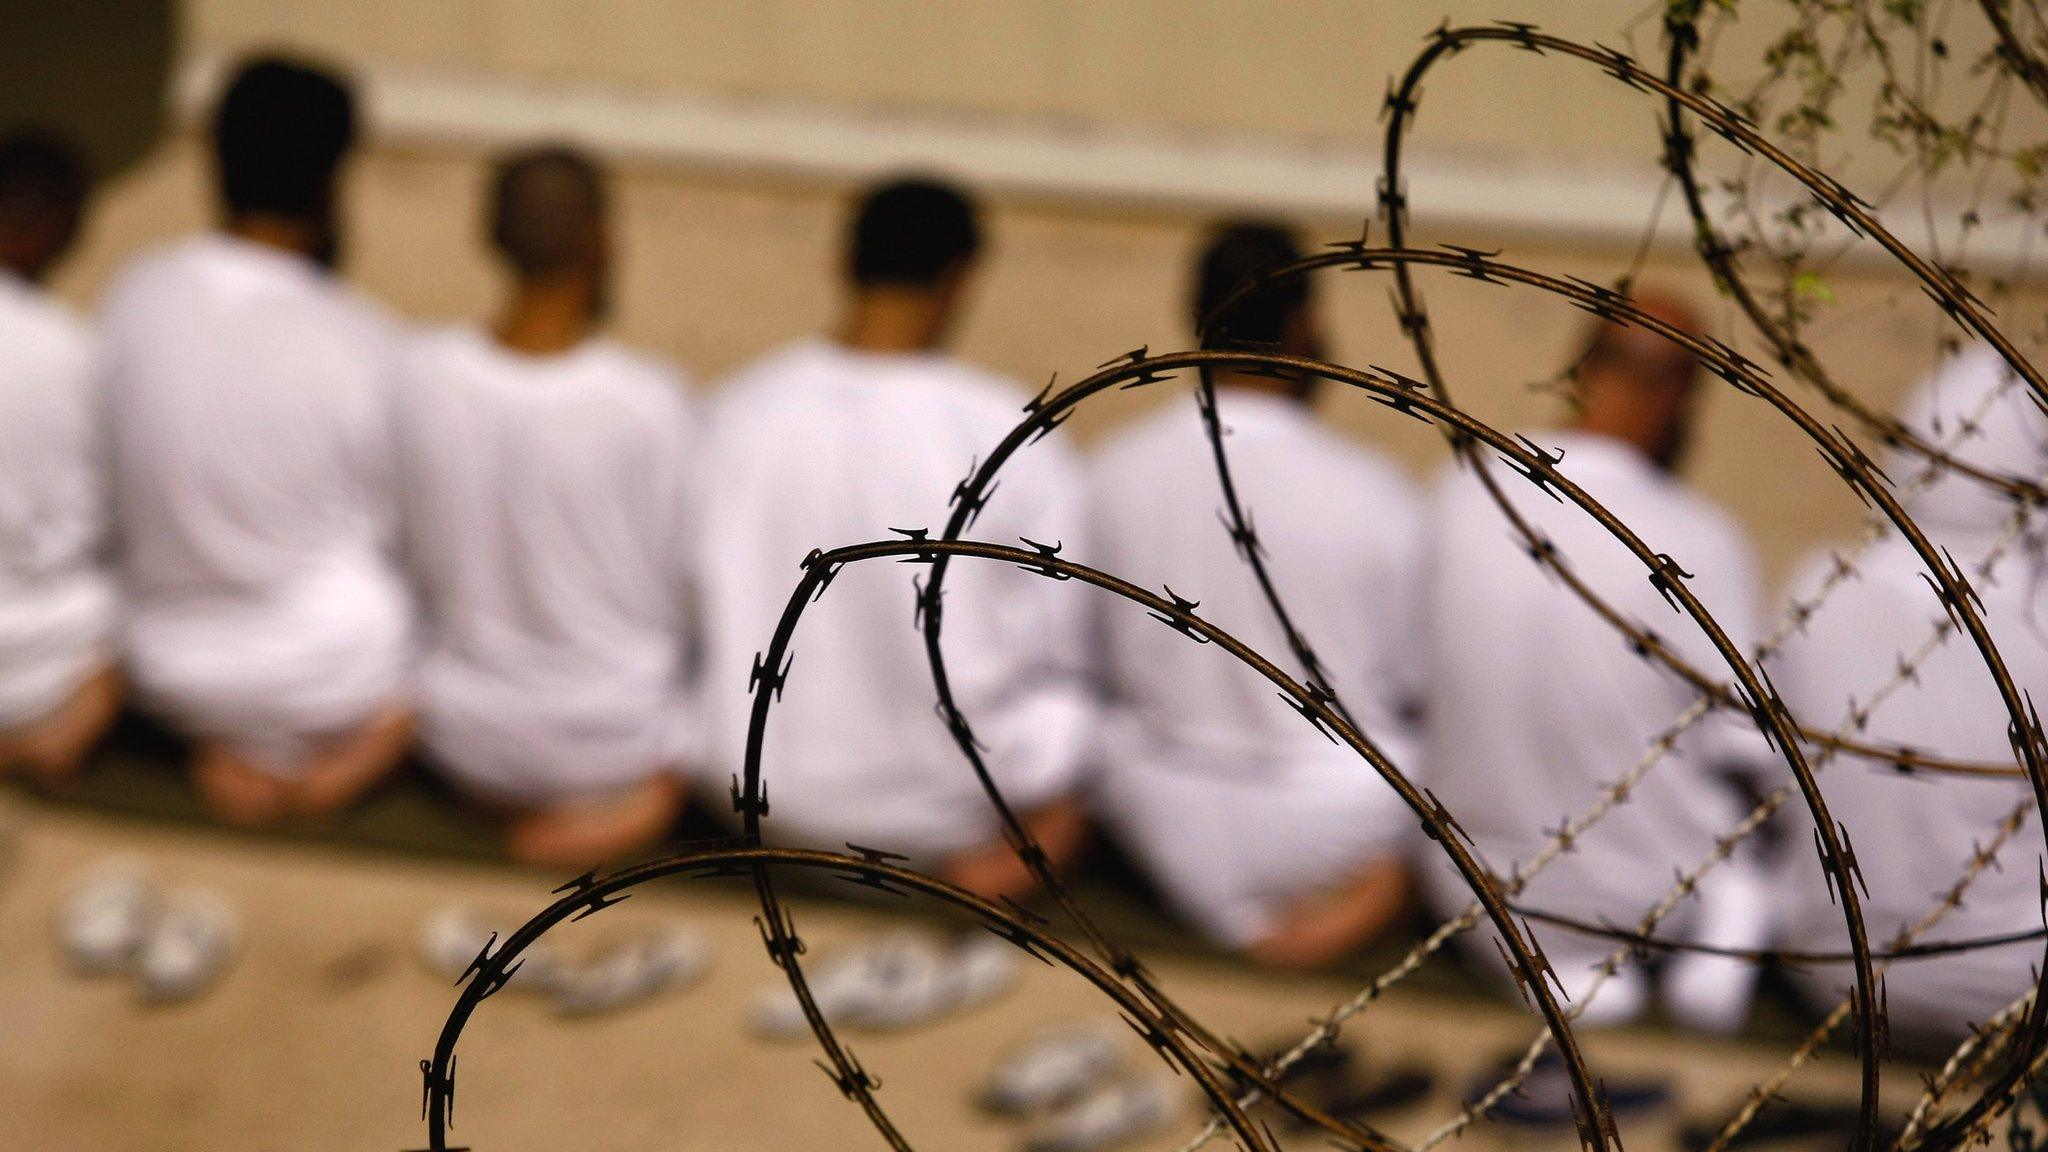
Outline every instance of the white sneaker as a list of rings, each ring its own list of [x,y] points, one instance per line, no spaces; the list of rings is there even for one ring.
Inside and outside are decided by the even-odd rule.
[[[450,905],[435,911],[422,920],[417,940],[420,957],[429,971],[451,983],[464,979],[484,947],[491,942],[494,930],[487,921],[472,909]],[[526,992],[552,991],[559,967],[554,951],[542,941],[524,951],[514,974],[506,983],[506,988]]]
[[[73,971],[91,975],[124,972],[134,967],[161,902],[157,886],[139,860],[117,859],[94,867],[73,884],[59,906],[56,927],[60,945]]]
[[[827,1021],[835,1025],[848,1023],[865,1012],[894,973],[900,978],[911,973],[936,971],[939,952],[926,936],[897,931],[804,966],[805,981],[813,1000]],[[752,1030],[770,1039],[791,1039],[807,1033],[809,1027],[798,1001],[785,976],[780,976],[757,996],[750,1015]]]
[[[1119,1038],[1101,1028],[1082,1025],[1067,1025],[1038,1033],[1003,1053],[976,1093],[976,1102],[982,1109],[999,1115],[1018,1116],[1042,1112],[1077,1099],[1119,1067],[1123,1059]]]
[[[233,957],[239,936],[239,919],[231,908],[214,893],[189,889],[169,895],[148,934],[136,964],[141,990],[146,1002],[173,1003],[191,999],[210,987],[226,970]]]
[[[952,999],[948,1011],[961,1011],[994,1000],[1014,987],[1021,977],[1019,954],[1015,946],[989,933],[976,932],[956,939],[949,948],[949,960],[952,970]]]
[[[697,934],[673,927],[654,935],[611,948],[585,964],[563,967],[552,982],[555,1006],[562,1015],[583,1015],[612,1010],[643,1000],[661,991],[694,983],[710,968],[711,955]]]
[[[807,968],[805,975],[813,998],[828,1022],[882,1030],[908,1029],[992,999],[1016,983],[1019,966],[1008,945],[992,937],[978,936],[943,944],[922,933],[897,931]],[[801,1035],[808,1027],[794,993],[784,982],[763,990],[751,1015],[755,1032],[778,1040]]]
[[[899,1030],[912,1028],[992,1000],[1013,986],[1020,973],[1013,947],[990,935],[978,933],[939,944],[926,941],[924,948],[877,955],[870,963],[871,989],[867,1001],[856,1009],[852,1023],[875,1030]]]
[[[1138,1138],[1163,1128],[1171,1118],[1177,1103],[1173,1086],[1155,1077],[1113,1082],[1055,1111],[1029,1132],[1024,1145],[1026,1152],[1094,1152]]]

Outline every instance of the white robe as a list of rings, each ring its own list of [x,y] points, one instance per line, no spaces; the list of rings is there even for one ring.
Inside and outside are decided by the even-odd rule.
[[[1863,902],[1870,942],[1880,950],[1932,908],[1999,822],[2031,794],[2025,781],[1944,776],[1901,777],[1887,765],[1844,756],[1820,778],[1834,818],[1847,827],[1869,893]],[[1831,731],[1842,725],[1852,698],[1865,704],[1945,617],[1917,556],[1896,532],[1875,543],[1770,669],[1784,699],[1808,725]],[[1906,499],[1907,510],[1933,542],[1949,550],[1983,602],[1983,617],[2016,685],[2038,702],[2048,700],[2048,588],[2039,514],[2031,539],[2009,541],[1987,580],[1977,574],[2014,506],[1967,480],[1950,474]],[[2015,765],[2007,734],[2008,716],[1973,643],[1954,633],[1875,710],[1865,737],[1965,760]],[[1966,1022],[1981,1022],[2026,990],[2042,944],[2035,940],[1987,951],[1899,961],[1886,976],[1888,1007],[1898,1029],[1959,1036]],[[2019,932],[2042,925],[2038,881],[2042,841],[2038,814],[2032,814],[1999,854],[1997,867],[1977,876],[1959,908],[1918,937],[1924,943]],[[1779,887],[1780,939],[1788,949],[1845,950],[1846,933],[1810,848],[1810,826],[1802,809]],[[1985,432],[1956,446],[1960,458],[1996,471],[2038,480],[2048,473],[2048,425],[2018,384],[1978,419]],[[1992,352],[1978,348],[1953,361],[1917,393],[1902,418],[1933,441],[1945,441],[2006,372]],[[1833,964],[1794,973],[1816,998],[1832,1000],[1848,988],[1850,968]],[[1789,591],[1809,598],[1835,562],[1825,549],[1804,561]],[[1897,455],[1885,466],[1901,484],[1925,466]]]
[[[1429,523],[1437,534],[1430,579],[1428,712],[1434,761],[1430,785],[1498,876],[1535,855],[1565,818],[1585,813],[1610,784],[1628,772],[1698,694],[1676,675],[1635,655],[1624,638],[1533,560],[1475,476],[1461,468],[1445,478]],[[1748,807],[1718,774],[1730,769],[1757,773],[1773,784],[1790,776],[1742,713],[1717,712],[1692,728],[1629,796],[1532,881],[1519,901],[1542,910],[1632,927],[1673,884],[1675,870],[1694,868]],[[1562,430],[1532,437],[1565,452],[1559,469],[1633,529],[1653,550],[1671,555],[1693,576],[1688,585],[1742,651],[1758,639],[1757,571],[1749,545],[1733,519],[1621,441]],[[1643,565],[1576,506],[1553,500],[1497,461],[1494,470],[1516,508],[1555,543],[1574,572],[1618,610],[1649,627],[1704,673],[1727,680],[1729,669],[1699,629],[1662,599]],[[1760,944],[1765,922],[1757,870],[1742,857],[1711,872],[1698,901],[1687,900],[1659,932],[1731,946]],[[1534,932],[1575,1001],[1613,942],[1537,923]],[[1441,853],[1429,848],[1424,879],[1432,905],[1446,917],[1463,910],[1474,897]],[[1691,965],[1722,987],[1708,995],[1724,1027],[1747,1001],[1747,977],[1730,963]],[[1592,1019],[1632,1016],[1647,991],[1632,975],[1601,994]],[[1496,959],[1490,929],[1483,927],[1464,939],[1482,962]]]
[[[1106,676],[1119,708],[1096,789],[1101,820],[1184,914],[1224,944],[1244,948],[1271,934],[1289,905],[1340,882],[1370,861],[1398,856],[1417,825],[1405,805],[1363,758],[1315,731],[1265,678],[1127,604],[1096,597]],[[1413,780],[1421,767],[1412,713],[1419,669],[1420,524],[1412,486],[1396,466],[1319,425],[1308,406],[1288,398],[1225,388],[1217,395],[1232,474],[1284,603],[1364,731]],[[1136,583],[1199,601],[1197,611],[1299,678],[1303,674],[1221,518],[1223,500],[1199,412],[1191,395],[1180,397],[1117,435],[1097,453],[1090,493],[1091,541],[1105,568]]]
[[[61,707],[83,681],[110,663],[115,606],[112,583],[100,560],[105,527],[93,348],[88,332],[70,312],[38,288],[10,272],[0,271],[0,729],[34,721]]]
[[[691,496],[692,418],[682,380],[668,368],[606,340],[593,339],[556,356],[533,357],[506,350],[481,331],[450,329],[416,340],[402,361],[400,415],[406,555],[421,592],[425,637],[421,671],[421,736],[429,752],[464,787],[510,805],[540,805],[680,769],[687,750],[685,533]]]
[[[722,790],[742,766],[751,700],[747,685],[754,656],[766,648],[810,550],[892,537],[891,528],[943,530],[954,488],[1023,416],[1025,393],[943,354],[862,354],[814,338],[786,347],[739,373],[714,402],[705,469],[708,506],[698,555],[707,614],[704,701],[711,747],[706,763],[712,785]],[[987,842],[999,833],[994,813],[938,715],[920,629],[913,628],[913,579],[929,578],[926,566],[870,561],[841,570],[798,628],[784,700],[771,711],[763,761],[772,836],[829,847],[850,841],[931,861]],[[1086,590],[989,561],[955,559],[946,582],[944,643],[954,692],[1008,801],[1023,811],[1071,793],[1093,737],[1094,701],[1080,681]],[[1066,556],[1083,557],[1074,469],[1057,435],[1020,450],[969,538],[1015,544],[1019,536],[1067,546]]]
[[[341,736],[408,694],[411,601],[388,551],[392,535],[391,333],[379,310],[308,260],[226,235],[200,236],[141,259],[121,277],[108,299],[105,320],[119,570],[129,609],[124,649],[142,702],[195,735],[229,740],[284,775],[321,740]]]

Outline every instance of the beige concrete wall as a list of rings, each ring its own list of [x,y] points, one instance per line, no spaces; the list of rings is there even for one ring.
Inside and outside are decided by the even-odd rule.
[[[951,114],[1344,144],[1372,140],[1388,78],[1406,67],[1433,28],[1515,18],[1560,35],[1626,50],[1650,65],[1661,59],[1656,6],[1632,0],[1500,4],[1499,0],[1047,0],[569,0],[353,0],[186,0],[183,24],[187,49],[203,55],[282,45],[314,51],[347,63],[558,82],[601,82],[657,92],[878,110],[914,108]],[[1580,65],[1490,46],[1439,70],[1422,127],[1429,146],[1442,152],[1539,163],[1655,160],[1654,105]],[[1788,26],[1792,9],[1778,0],[1743,0],[1714,38],[1716,76],[1738,93],[1760,72],[1762,47]],[[1960,75],[1993,42],[1982,20],[1968,13],[1942,16],[1939,29],[1958,77],[1924,95],[1930,106],[1960,114],[1981,88]],[[1865,57],[1849,66],[1840,118],[1851,128],[1877,88],[1878,70]],[[1877,180],[1886,167],[1873,151],[1853,161]],[[1919,67],[1903,45],[1900,67]]]
[[[842,213],[841,189],[701,178],[659,166],[623,170],[619,200],[623,262],[617,328],[622,337],[673,357],[706,382],[777,342],[827,323],[834,303],[833,255]],[[964,352],[1036,386],[1056,371],[1068,380],[1139,344],[1161,349],[1185,343],[1183,267],[1201,221],[1187,216],[1095,213],[1065,205],[1002,200],[993,206],[991,256],[961,341]],[[476,243],[482,158],[462,150],[381,150],[370,153],[351,173],[351,276],[410,318],[477,317],[492,306],[496,275]],[[1814,541],[1851,531],[1857,508],[1811,450],[1762,404],[1715,386],[1691,472],[1710,493],[1731,505],[1752,529],[1774,574]],[[1441,345],[1463,402],[1499,425],[1523,427],[1555,416],[1557,403],[1530,386],[1554,373],[1580,336],[1581,314],[1523,291],[1430,274],[1425,279]],[[1843,274],[1814,338],[1845,379],[1877,404],[1889,403],[1933,357],[1942,322],[1915,290],[1893,277]],[[81,303],[92,300],[114,267],[138,248],[205,224],[202,149],[182,136],[107,194],[62,287]],[[1337,354],[1349,362],[1414,371],[1410,354],[1388,315],[1385,276],[1344,272],[1326,277],[1324,303]],[[1330,419],[1397,454],[1420,474],[1440,463],[1443,450],[1435,435],[1356,398],[1331,397]],[[1647,277],[1688,292],[1714,315],[1719,333],[1757,351],[1688,258],[1655,258]],[[1547,270],[1609,279],[1627,264],[1628,253],[1517,248],[1508,255]],[[1107,397],[1069,425],[1084,442],[1162,396],[1145,392]],[[2040,326],[2041,300],[2036,297],[2004,308],[2008,328],[2032,334]],[[1323,221],[1310,230],[1322,239],[1342,238],[1344,225]]]
[[[613,0],[460,0],[431,4],[376,0],[339,5],[320,0],[194,0],[188,6],[188,40],[197,49],[232,51],[265,44],[299,45],[355,62],[397,63],[552,80],[600,78],[626,84],[717,95],[1068,118],[1119,125],[1353,139],[1373,124],[1387,73],[1401,66],[1442,18],[1483,22],[1500,14],[1489,1],[1302,0],[1282,6],[1227,0],[1055,0],[924,2],[917,0]],[[1442,109],[1444,126],[1478,146],[1513,142],[1516,134],[1492,116],[1472,120],[1465,112],[1511,95],[1541,121],[1556,122],[1578,110],[1582,95],[1564,86],[1534,93],[1518,90],[1526,71],[1507,61],[1474,72]],[[1642,7],[1636,0],[1592,0],[1548,6],[1547,24],[1588,36],[1609,34]],[[1599,139],[1577,134],[1570,143],[1589,152],[1610,151]]]

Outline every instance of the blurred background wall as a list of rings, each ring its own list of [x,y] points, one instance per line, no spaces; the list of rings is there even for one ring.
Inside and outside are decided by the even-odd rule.
[[[89,4],[18,0],[7,7],[7,33],[0,40],[0,125],[33,121],[65,130],[83,143],[100,173],[120,172],[149,152],[157,143],[177,41],[179,12],[171,0],[105,0]]]
[[[1461,0],[1315,0],[1278,6],[1214,0],[1030,0],[934,4],[895,0],[703,0],[699,2],[188,0],[173,10],[128,0],[92,8],[28,0],[51,17],[30,56],[47,87],[9,100],[87,127],[118,174],[62,287],[86,303],[134,250],[208,221],[202,142],[194,131],[225,62],[250,49],[287,47],[349,67],[366,83],[373,138],[351,182],[348,273],[404,314],[426,320],[473,318],[490,308],[497,282],[476,241],[483,163],[494,148],[540,135],[584,141],[619,161],[622,258],[618,334],[677,359],[703,382],[830,317],[842,197],[856,181],[903,166],[950,172],[989,192],[993,247],[962,350],[1037,387],[1056,370],[1067,380],[1130,348],[1185,343],[1184,266],[1203,223],[1226,211],[1284,214],[1321,241],[1355,237],[1372,207],[1383,91],[1438,25],[1512,17],[1656,58],[1658,4],[1613,0],[1567,4]],[[1579,64],[1488,46],[1443,64],[1426,85],[1409,188],[1418,240],[1507,246],[1510,259],[1607,281],[1630,265],[1658,200],[1656,103]],[[1775,575],[1815,539],[1850,531],[1857,507],[1810,451],[1758,402],[1716,390],[1689,471],[1750,524]],[[1509,428],[1551,419],[1559,404],[1541,388],[1582,336],[1580,313],[1516,290],[1425,274],[1435,325],[1462,402]],[[1860,392],[1884,405],[1932,360],[1945,320],[1880,262],[1852,259],[1840,268],[1814,340]],[[1388,311],[1384,275],[1348,273],[1326,279],[1325,311],[1340,359],[1414,370]],[[1731,340],[1747,336],[1695,267],[1675,205],[1667,202],[1645,276],[1690,294]],[[1325,398],[1337,423],[1396,452],[1422,476],[1443,458],[1440,440],[1356,398]],[[1736,72],[1774,30],[1771,5],[1753,3],[1717,50]],[[1103,402],[1070,424],[1084,441],[1160,396],[1138,392]],[[2022,241],[1994,226],[1979,251],[2009,268]],[[1852,187],[1868,187],[1884,169],[1860,156],[1843,169]],[[138,165],[118,168],[125,155],[161,121],[166,130]],[[2030,295],[2007,316],[2031,334],[2040,301]],[[89,34],[54,32],[65,19],[97,21]]]

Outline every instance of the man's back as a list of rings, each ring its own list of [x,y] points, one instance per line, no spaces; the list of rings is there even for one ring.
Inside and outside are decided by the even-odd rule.
[[[954,488],[1022,417],[1021,398],[992,378],[937,353],[875,355],[810,339],[773,354],[733,379],[716,403],[707,455],[707,511],[699,559],[708,611],[705,695],[716,773],[737,772],[744,750],[751,660],[769,641],[808,551],[888,537],[892,528],[942,530]],[[933,710],[934,692],[913,618],[913,578],[929,578],[924,567],[863,563],[839,574],[797,634],[786,699],[775,711],[766,748],[776,815],[800,828],[815,822],[920,847],[936,852],[967,848],[992,831],[978,787]],[[1025,808],[1065,788],[1083,737],[1085,709],[1051,665],[1076,658],[1079,626],[1073,591],[1005,566],[960,559],[947,579],[945,637],[955,691],[1013,801]],[[1070,464],[1056,441],[1021,449],[970,538],[1013,542],[1020,536],[1056,543],[1078,526]]]
[[[0,271],[0,724],[47,711],[97,658],[113,613],[112,590],[98,559],[104,529],[91,344],[86,331],[67,311],[25,281]]]
[[[1262,676],[1217,651],[1198,646],[1133,605],[1096,598],[1106,677],[1118,712],[1106,729],[1104,764],[1093,796],[1105,829],[1148,874],[1167,900],[1212,937],[1232,947],[1256,949],[1291,938],[1311,922],[1326,931],[1336,907],[1374,910],[1341,938],[1345,948],[1370,937],[1399,908],[1398,861],[1415,825],[1407,808],[1367,762],[1308,725]],[[1217,392],[1233,480],[1290,615],[1366,733],[1412,781],[1424,770],[1411,714],[1419,655],[1415,641],[1420,542],[1411,488],[1398,468],[1318,426],[1306,403],[1225,386]],[[1222,499],[1210,447],[1196,405],[1182,398],[1104,445],[1091,475],[1091,541],[1105,568],[1137,583],[1199,601],[1198,612],[1299,677],[1303,672],[1221,517]]]
[[[2013,765],[2007,714],[1975,645],[1954,630],[1925,576],[1925,565],[1900,536],[1891,533],[1870,547],[1769,668],[1787,704],[1810,726],[1831,731],[1843,725],[1853,701],[1872,710],[1864,738],[1962,760]],[[1832,815],[1848,829],[1868,891],[1863,906],[1872,946],[1882,946],[1926,915],[2015,806],[2030,803],[2023,779],[1900,776],[1889,765],[1841,756],[1821,777]],[[2037,701],[2048,697],[2048,594],[2043,594],[2041,541],[2011,529],[2015,506],[1966,477],[1949,474],[1904,499],[1917,524],[1966,572],[1998,651],[2017,687]],[[1905,415],[1906,422],[1939,441],[1968,413],[1982,431],[1959,445],[1957,455],[1994,471],[2038,479],[2048,470],[2048,427],[2020,384],[1986,404],[2005,369],[1994,356],[1979,350],[1954,361]],[[1991,950],[1921,959],[1896,966],[1887,977],[1889,1003],[1900,1027],[1953,1033],[2001,1008],[2028,986],[2029,965],[2039,961],[2038,944],[2023,943]],[[2040,832],[2035,813],[1971,885],[1962,903],[1919,937],[1924,942],[2010,933],[2038,919]],[[1787,947],[1834,951],[1846,947],[1844,928],[1810,854],[1794,853],[1785,862],[1778,921]],[[1788,586],[1793,596],[1810,597],[1836,565],[1832,551],[1808,556]],[[1804,976],[1822,996],[1837,993],[1844,973],[1830,967]],[[1902,483],[1924,465],[1902,460],[1886,466]],[[1913,676],[1900,678],[1901,662],[1918,655]],[[1880,701],[1876,689],[1897,679]],[[1947,420],[1929,419],[1937,404]]]
[[[1403,770],[1417,770],[1411,708],[1419,676],[1416,634],[1422,541],[1412,487],[1396,466],[1320,427],[1305,403],[1289,398],[1226,388],[1218,396],[1231,472],[1284,603],[1312,645],[1334,688]],[[1298,675],[1284,635],[1221,518],[1223,503],[1211,451],[1195,404],[1181,398],[1110,440],[1097,454],[1090,492],[1091,546],[1108,570],[1151,589],[1170,584],[1176,593],[1200,602],[1199,613]],[[1100,617],[1107,646],[1107,676],[1121,704],[1157,737],[1186,751],[1265,759],[1289,745],[1327,743],[1257,675],[1233,662],[1196,652],[1187,640],[1131,605],[1103,603]]]
[[[144,700],[199,736],[232,738],[282,771],[305,756],[306,740],[344,732],[402,695],[409,655],[411,602],[391,557],[390,336],[376,310],[302,258],[226,235],[208,235],[144,258],[112,292],[105,322],[116,538],[127,611],[125,642],[130,670]]]
[[[191,240],[142,260],[114,289],[106,314],[117,507],[125,573],[146,612],[157,597],[253,595],[330,563],[372,556],[383,546],[388,526],[388,335],[370,307],[302,259],[218,233]]]
[[[0,419],[0,582],[21,587],[83,565],[95,548],[102,528],[95,420],[97,416],[90,337],[78,321],[28,283],[0,271],[0,400],[5,416]]]
[[[1534,854],[1563,819],[1584,813],[1610,784],[1631,770],[1698,694],[1675,675],[1642,659],[1563,584],[1537,566],[1476,478],[1462,470],[1446,478],[1431,520],[1439,536],[1430,580],[1432,787],[1476,842],[1485,861],[1500,874]],[[1746,717],[1717,715],[1699,725],[1595,828],[1531,884],[1527,898],[1534,906],[1586,916],[1632,921],[1671,883],[1673,868],[1694,866],[1739,813],[1737,796],[1716,777],[1731,767],[1755,769],[1769,752],[1746,729]],[[1746,649],[1756,636],[1755,575],[1749,549],[1729,518],[1625,445],[1602,437],[1566,432],[1537,438],[1565,449],[1561,469],[1658,550],[1672,555],[1694,578],[1687,583],[1736,643]],[[1652,629],[1700,670],[1725,680],[1730,672],[1700,631],[1663,601],[1642,565],[1576,506],[1554,501],[1497,463],[1494,471],[1515,507],[1555,544],[1570,570],[1628,618]],[[1431,874],[1439,911],[1462,909],[1470,893],[1441,867]]]
[[[420,584],[428,633],[423,682],[429,743],[475,749],[478,740],[436,741],[436,731],[448,725],[473,734],[479,724],[502,736],[520,729],[526,739],[505,741],[514,759],[545,759],[567,744],[600,746],[626,770],[645,770],[674,760],[676,748],[653,748],[653,729],[678,729],[685,654],[686,544],[693,449],[692,421],[682,383],[670,370],[607,341],[592,338],[557,356],[528,356],[504,349],[480,331],[451,329],[417,340],[404,357],[400,411],[406,554]],[[583,766],[555,757],[533,767],[566,775]]]

